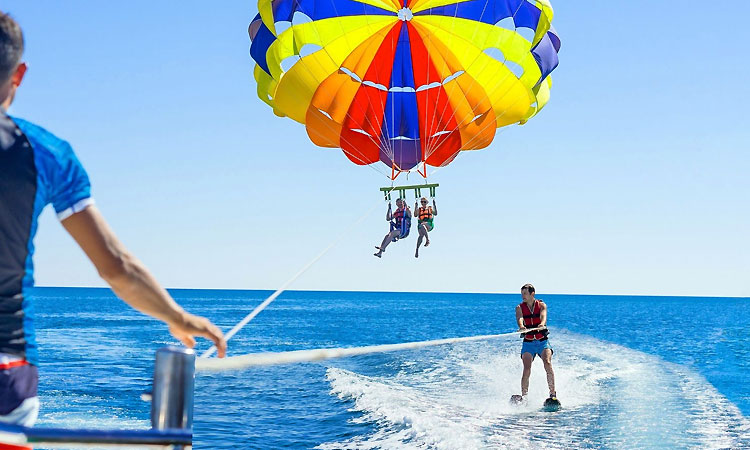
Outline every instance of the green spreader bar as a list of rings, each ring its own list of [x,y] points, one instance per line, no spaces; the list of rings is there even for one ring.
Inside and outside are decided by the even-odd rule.
[[[391,194],[394,192],[398,192],[400,198],[405,199],[406,197],[406,192],[412,190],[415,192],[415,198],[419,198],[422,197],[421,191],[424,189],[429,189],[429,193],[430,197],[436,197],[436,188],[439,187],[439,184],[422,184],[420,185],[399,186],[395,187],[384,187],[379,189],[383,193],[386,201],[391,201]]]

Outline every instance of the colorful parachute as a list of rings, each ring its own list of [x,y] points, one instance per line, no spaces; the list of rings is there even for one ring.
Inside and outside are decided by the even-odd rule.
[[[553,10],[548,0],[258,0],[259,13],[250,25],[251,55],[257,64],[254,72],[260,98],[274,109],[275,113],[305,124],[311,141],[322,147],[341,148],[349,159],[358,164],[371,164],[381,161],[396,171],[410,170],[421,163],[443,167],[452,161],[460,151],[485,148],[492,142],[497,128],[527,121],[549,101],[551,82],[550,73],[557,67],[560,41],[551,25]]]

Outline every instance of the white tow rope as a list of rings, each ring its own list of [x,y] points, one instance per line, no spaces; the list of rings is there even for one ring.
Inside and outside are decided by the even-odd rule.
[[[403,343],[347,348],[328,348],[282,352],[276,352],[256,353],[219,359],[210,358],[216,351],[216,347],[212,346],[196,360],[196,371],[213,371],[236,370],[253,367],[317,361],[346,357],[422,348],[426,347],[492,339],[515,335],[520,332],[515,331],[507,333]],[[341,241],[348,233],[352,229],[366,218],[378,207],[379,202],[351,225],[334,241],[259,305],[228,332],[224,335],[227,341],[231,338],[259,314],[294,282]],[[543,328],[533,328],[525,331],[535,331]],[[392,187],[388,194],[397,188]]]
[[[434,346],[486,340],[518,335],[519,331],[508,333],[423,341],[348,348],[327,348],[271,353],[256,353],[219,359],[197,358],[196,363],[196,371],[219,371],[244,369],[253,367],[317,361],[354,356],[415,349]],[[544,328],[535,328],[524,331],[536,331]]]
[[[270,296],[259,305],[228,332],[224,335],[227,342],[238,332],[252,320],[281,294],[295,281],[308,270],[348,235],[349,231],[353,229],[367,218],[377,207],[381,205],[381,200],[370,209],[362,216],[353,223],[327,247],[301,269]],[[213,355],[217,350],[215,346],[211,346],[208,350],[201,355],[199,359],[207,358]],[[396,188],[392,187],[388,194]]]

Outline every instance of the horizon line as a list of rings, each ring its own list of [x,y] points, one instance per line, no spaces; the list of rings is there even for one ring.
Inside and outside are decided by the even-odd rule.
[[[520,291],[516,293],[490,292],[464,292],[442,291],[383,291],[361,290],[341,290],[333,289],[329,290],[311,289],[288,289],[283,292],[315,292],[324,293],[328,292],[337,293],[392,294],[430,294],[459,295],[520,295]],[[750,297],[736,296],[694,295],[667,295],[645,294],[608,294],[586,293],[556,293],[548,292],[540,295],[569,296],[602,297],[650,297],[673,298],[699,298],[703,299],[720,298],[739,299],[750,300]],[[273,293],[275,289],[239,289],[217,288],[188,288],[171,287],[165,288],[169,291],[229,291],[252,292],[266,292]],[[33,286],[32,289],[97,289],[108,290],[114,294],[111,288],[102,286]]]

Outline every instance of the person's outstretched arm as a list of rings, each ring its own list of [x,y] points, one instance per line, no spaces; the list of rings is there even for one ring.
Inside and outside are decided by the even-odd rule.
[[[390,203],[389,202],[386,216],[386,221],[391,221],[393,217],[392,216],[392,207]]]
[[[437,216],[438,213],[437,212],[436,200],[434,198],[433,200],[433,215],[436,216]]]
[[[95,266],[99,274],[112,288],[115,294],[135,309],[166,323],[172,335],[191,348],[195,345],[195,336],[201,336],[210,339],[217,346],[219,358],[226,355],[226,342],[221,331],[207,319],[187,313],[178,305],[141,262],[124,247],[96,207],[92,205],[62,221],[63,226],[75,240]]]

